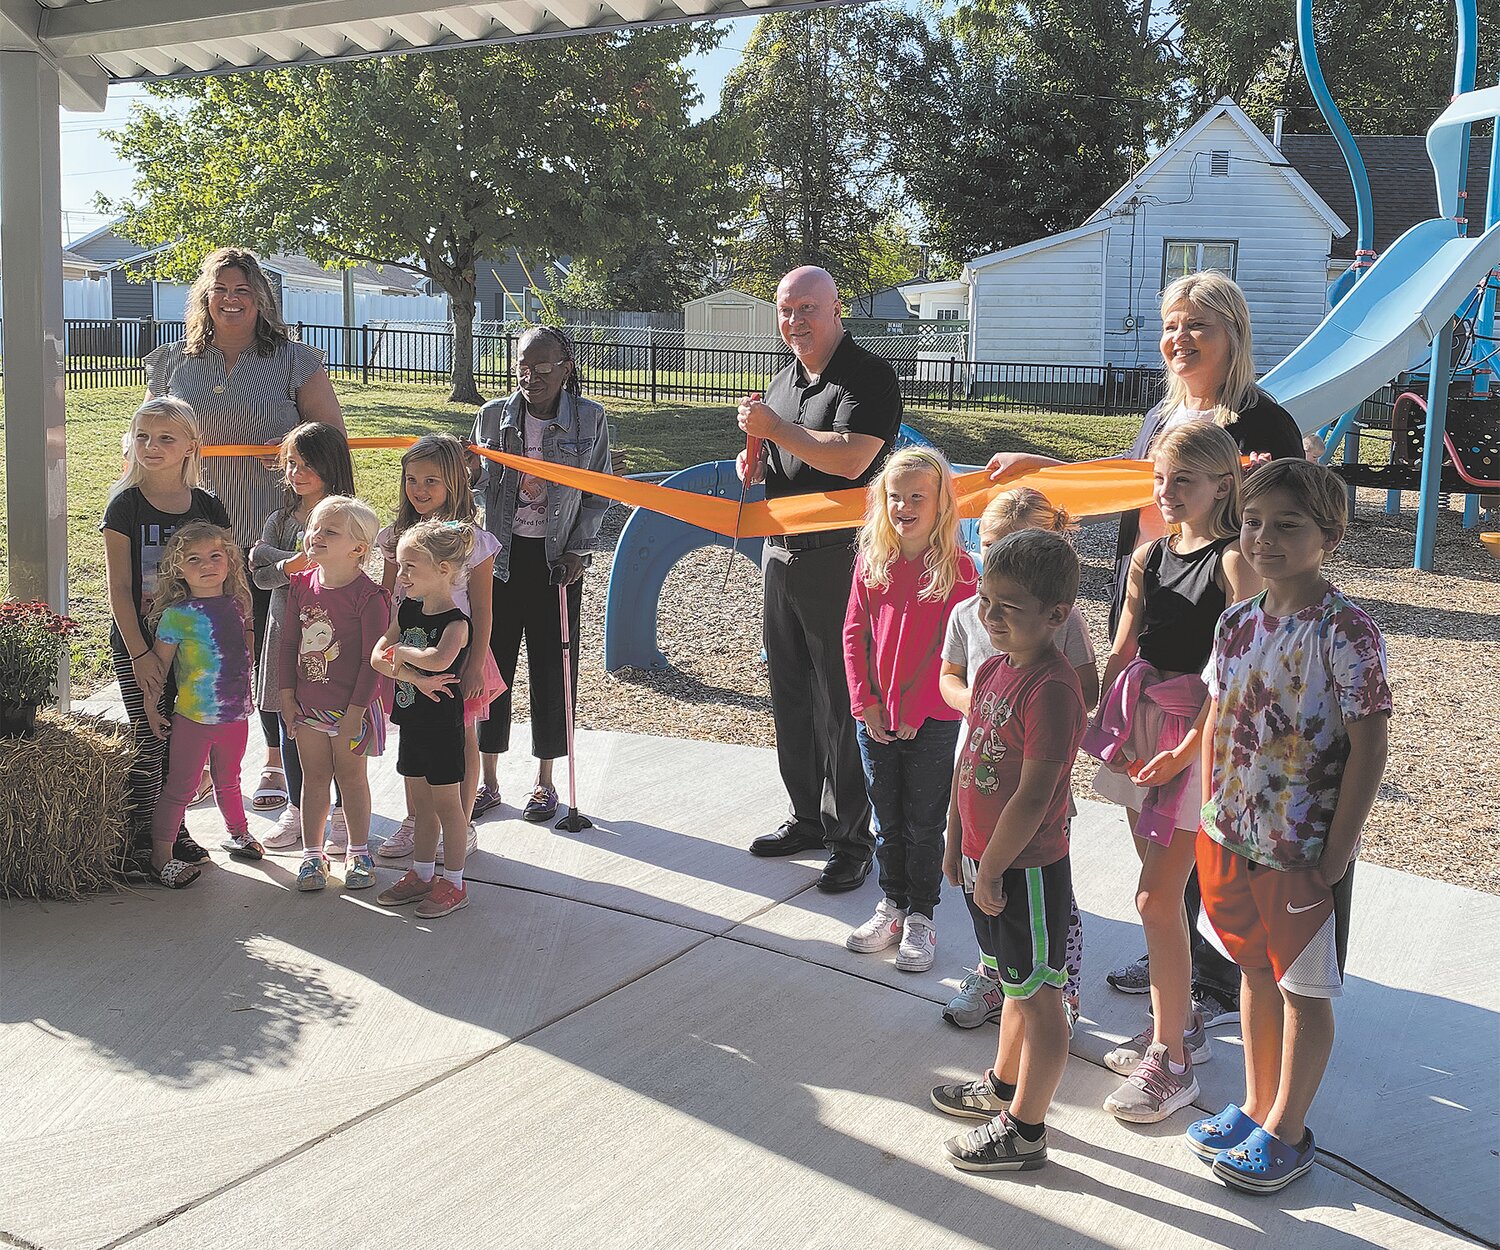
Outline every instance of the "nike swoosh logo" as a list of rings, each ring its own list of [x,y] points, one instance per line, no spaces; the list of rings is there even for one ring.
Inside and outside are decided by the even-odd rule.
[[[1299,914],[1313,910],[1323,905],[1321,901],[1301,907],[1297,907],[1288,902],[1286,906],[1287,912],[1291,914]]]

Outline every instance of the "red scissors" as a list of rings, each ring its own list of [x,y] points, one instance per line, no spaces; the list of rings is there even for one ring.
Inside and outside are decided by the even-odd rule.
[[[734,531],[730,546],[730,555],[726,570],[723,589],[727,590],[734,554],[737,549],[740,523],[746,496],[749,477],[753,475],[763,456],[765,439],[747,433],[746,440],[746,459],[745,474],[741,479]],[[749,397],[753,401],[759,401],[762,393],[756,392]]]

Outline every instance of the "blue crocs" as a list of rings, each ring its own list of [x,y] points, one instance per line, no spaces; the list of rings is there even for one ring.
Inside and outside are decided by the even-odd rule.
[[[1214,1116],[1196,1121],[1186,1129],[1185,1140],[1186,1147],[1204,1161],[1212,1163],[1220,1152],[1240,1146],[1259,1125],[1238,1106],[1231,1104]]]
[[[1231,1187],[1251,1193],[1271,1193],[1279,1191],[1311,1169],[1316,1151],[1313,1133],[1309,1129],[1300,1147],[1287,1145],[1262,1127],[1255,1127],[1239,1146],[1221,1152],[1214,1160],[1212,1172]]]

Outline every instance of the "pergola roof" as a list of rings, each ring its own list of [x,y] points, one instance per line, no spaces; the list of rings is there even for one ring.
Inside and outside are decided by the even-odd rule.
[[[445,48],[812,7],[826,7],[846,0],[529,0],[471,3],[432,8],[411,0],[296,0],[280,3],[249,0],[0,0],[0,47],[42,52],[61,71],[65,106],[77,109],[102,109],[108,84]]]

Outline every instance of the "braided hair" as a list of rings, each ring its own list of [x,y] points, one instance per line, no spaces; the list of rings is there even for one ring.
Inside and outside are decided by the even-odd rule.
[[[563,387],[577,397],[581,392],[581,383],[576,355],[572,342],[562,329],[549,325],[538,325],[530,328],[522,334],[517,346],[518,353],[528,342],[544,339],[553,343],[569,363],[573,366]]]

